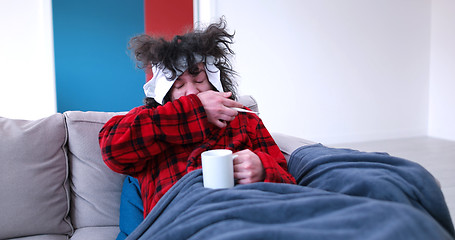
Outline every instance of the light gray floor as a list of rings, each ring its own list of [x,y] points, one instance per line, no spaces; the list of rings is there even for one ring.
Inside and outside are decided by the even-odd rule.
[[[407,159],[418,163],[424,167],[434,176],[439,180],[443,194],[444,194],[453,222],[455,218],[455,141],[451,141],[428,137],[417,137],[411,138],[367,142],[339,144],[333,145],[330,147],[338,147],[355,149],[357,150],[371,152],[386,152],[391,155]]]

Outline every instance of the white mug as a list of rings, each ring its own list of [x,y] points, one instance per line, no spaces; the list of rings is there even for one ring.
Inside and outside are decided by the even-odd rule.
[[[201,154],[202,165],[203,179],[203,183],[204,187],[209,188],[215,189],[226,188],[230,188],[234,186],[234,182],[233,159],[237,157],[237,155],[233,155],[231,150],[223,149],[216,149],[212,150],[206,151]]]

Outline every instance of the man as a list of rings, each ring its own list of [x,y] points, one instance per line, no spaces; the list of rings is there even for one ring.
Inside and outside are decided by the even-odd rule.
[[[257,115],[250,113],[240,113],[233,109],[244,107],[235,100],[235,87],[233,79],[235,73],[228,59],[234,54],[229,46],[232,42],[233,35],[228,34],[225,29],[226,24],[222,21],[211,25],[202,31],[194,31],[181,36],[176,36],[171,42],[146,35],[141,35],[132,39],[130,43],[140,66],[153,71],[153,78],[144,85],[146,96],[145,105],[133,109],[125,115],[112,117],[100,131],[99,139],[103,158],[107,166],[116,172],[136,177],[140,184],[145,216],[149,213],[163,195],[180,179],[186,174],[201,167],[201,152],[212,149],[230,149],[238,156],[234,161],[234,177],[239,185],[262,181],[271,182],[295,183],[294,179],[287,171],[287,164],[285,158]]]

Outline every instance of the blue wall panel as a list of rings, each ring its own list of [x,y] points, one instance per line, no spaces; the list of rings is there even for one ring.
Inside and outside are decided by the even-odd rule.
[[[80,0],[76,1],[60,0],[53,0],[54,43],[57,99],[57,109],[59,113],[69,110],[94,111],[126,111],[141,104],[144,97],[142,86],[145,82],[145,75],[142,70],[136,68],[131,54],[127,49],[127,44],[130,38],[144,31],[144,5],[143,0]]]

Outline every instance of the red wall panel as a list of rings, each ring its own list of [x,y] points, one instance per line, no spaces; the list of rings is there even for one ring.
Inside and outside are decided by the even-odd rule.
[[[193,28],[193,0],[144,0],[145,16],[145,30],[147,34],[162,36],[170,40],[173,36],[185,33]]]

